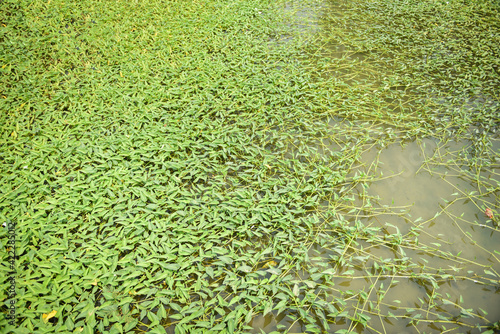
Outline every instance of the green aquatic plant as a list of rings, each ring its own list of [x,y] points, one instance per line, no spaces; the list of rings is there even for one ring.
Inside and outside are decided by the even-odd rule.
[[[496,295],[500,277],[497,231],[484,217],[486,207],[498,212],[498,64],[496,50],[498,5],[489,1],[327,1],[208,0],[100,1],[25,0],[0,2],[0,104],[1,112],[0,187],[0,218],[10,224],[0,231],[3,276],[12,278],[3,284],[1,327],[13,332],[137,333],[350,332],[382,333],[406,330],[446,332],[488,331],[498,315],[491,299],[478,306],[473,296]],[[417,174],[425,184],[438,183],[443,190],[427,211],[418,211],[418,203],[401,202],[401,192]],[[386,164],[387,155],[402,141],[407,146]],[[17,317],[13,326],[7,317],[8,305],[14,305]],[[8,265],[13,250],[15,273]],[[13,233],[16,247],[8,244]]]

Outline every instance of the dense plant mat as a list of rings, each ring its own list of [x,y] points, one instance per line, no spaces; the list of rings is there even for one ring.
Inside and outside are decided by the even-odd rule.
[[[14,278],[16,296],[10,295],[11,279],[3,283],[0,297],[3,302],[0,329],[17,333],[73,332],[78,333],[234,333],[267,331],[290,332],[392,332],[402,329],[443,332],[490,331],[498,324],[494,308],[480,307],[446,289],[451,285],[469,284],[491,292],[498,299],[500,256],[497,231],[500,157],[499,146],[499,4],[493,1],[371,1],[278,3],[264,0],[147,0],[117,1],[5,0],[0,3],[0,189],[2,276]],[[389,177],[375,172],[378,159],[370,167],[363,163],[363,154],[403,140],[424,151],[425,139],[435,144],[432,154],[425,155],[420,170],[448,182],[454,193],[430,218],[411,217],[403,206],[382,203],[368,188]],[[471,250],[463,253],[428,230],[446,216]],[[15,274],[11,274],[8,225],[16,223]],[[455,203],[473,203],[476,214],[463,216],[453,209]],[[405,284],[420,286],[412,301],[401,301]],[[405,226],[384,222],[380,214],[403,219]],[[14,327],[6,317],[13,300],[17,317]],[[302,6],[320,14],[295,16]],[[340,45],[347,51],[335,58],[331,50]],[[466,143],[450,150],[444,148],[456,140]],[[345,290],[346,281],[363,282]]]

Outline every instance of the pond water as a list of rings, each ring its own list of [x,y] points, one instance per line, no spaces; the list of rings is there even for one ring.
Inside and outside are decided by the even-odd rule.
[[[403,142],[388,141],[387,145],[365,144],[361,157],[351,171],[352,184],[339,192],[339,196],[350,197],[351,206],[345,207],[334,207],[324,202],[322,210],[332,210],[352,224],[380,228],[378,243],[371,243],[369,238],[357,241],[357,247],[343,257],[360,257],[354,266],[341,266],[338,261],[330,261],[338,274],[332,295],[343,296],[348,310],[369,316],[368,326],[362,327],[341,317],[325,332],[332,333],[344,329],[365,333],[403,333],[428,332],[476,333],[475,323],[497,322],[500,318],[500,287],[497,274],[500,270],[500,254],[498,250],[498,233],[495,225],[484,213],[486,208],[498,208],[499,202],[498,183],[500,179],[500,161],[493,159],[488,169],[477,170],[467,159],[475,148],[474,141],[450,137],[446,139],[426,138]],[[350,66],[337,66],[338,70],[320,72],[320,76],[333,76],[349,85],[366,84],[375,86],[380,85],[380,77],[370,74],[375,62],[368,55],[354,52],[344,45],[325,45],[321,55],[330,57],[337,65],[343,61],[356,64],[356,71],[352,71]],[[302,34],[312,36],[329,31],[330,18],[342,15],[342,7],[339,2],[318,1],[308,7],[294,3],[286,3],[282,9],[290,18],[290,25]],[[254,329],[253,333],[281,331],[286,328],[288,333],[302,333],[308,330],[301,321],[292,321],[285,312],[278,314],[272,312],[266,316],[256,316],[250,324]],[[341,149],[348,139],[324,141],[316,147],[319,153],[326,156]],[[309,248],[308,258],[332,259],[336,256],[333,251],[316,244]],[[343,124],[340,118],[324,120],[330,124],[333,138]],[[379,269],[384,266],[388,268],[396,263],[403,264],[408,268],[405,273]],[[500,140],[496,137],[489,148],[492,157],[500,151]],[[381,123],[377,130],[382,137],[395,129]],[[390,241],[398,236],[403,240],[399,247],[393,247],[394,243],[382,243],[383,237]],[[364,125],[360,122],[352,121],[349,126],[363,132]],[[442,319],[441,315],[461,320],[461,326]],[[481,108],[480,104],[470,103],[466,106],[471,113]],[[421,321],[412,323],[411,315],[416,310]],[[415,273],[428,273],[429,280],[417,278]],[[285,36],[279,42],[286,43],[291,41],[291,37]],[[394,108],[394,101],[387,101],[387,108]],[[359,297],[361,290],[366,296],[361,303]],[[345,278],[340,275],[348,270],[352,271]],[[411,99],[407,95],[399,104]],[[443,274],[449,274],[449,279],[442,279]],[[440,278],[433,280],[433,274]]]
[[[494,252],[498,243],[498,235],[493,224],[484,214],[484,207],[498,207],[498,193],[490,193],[485,189],[478,189],[476,181],[459,173],[453,165],[441,166],[458,152],[467,152],[472,143],[463,141],[442,143],[431,138],[403,144],[395,143],[383,148],[373,147],[367,150],[352,173],[380,176],[379,180],[364,185],[358,184],[353,191],[358,194],[354,201],[354,206],[363,209],[343,213],[345,218],[352,222],[382,227],[389,235],[398,231],[403,235],[409,235],[414,228],[419,230],[418,247],[403,247],[399,250],[388,247],[375,246],[365,243],[365,254],[353,254],[352,256],[370,254],[370,260],[355,267],[351,278],[336,278],[336,285],[339,291],[374,291],[369,300],[376,304],[380,290],[385,291],[384,300],[390,301],[384,306],[381,302],[378,309],[381,314],[397,313],[397,311],[422,307],[421,302],[429,303],[429,296],[438,293],[430,283],[406,276],[380,277],[376,283],[373,277],[367,277],[366,271],[373,268],[373,259],[378,259],[382,262],[407,257],[407,263],[418,271],[423,269],[429,272],[447,272],[454,277],[444,281],[438,281],[439,292],[449,303],[437,308],[444,314],[459,316],[463,309],[453,303],[466,305],[468,309],[486,311],[489,319],[500,319],[499,297],[500,291],[498,284],[484,285],[474,278],[477,271],[478,276],[484,276],[484,270],[500,273],[500,254]],[[292,322],[283,314],[256,317],[251,324],[255,329],[255,333],[278,330],[278,324],[285,325],[289,333],[300,333],[307,331],[300,321]],[[410,320],[403,317],[398,319],[380,318],[370,323],[371,329],[355,328],[360,333],[388,332],[393,333],[413,333],[414,329],[409,324]],[[498,163],[492,169],[479,175],[485,184],[499,181],[500,167]],[[445,331],[434,323],[423,322],[416,327],[423,332],[440,332]],[[317,245],[310,249],[309,257],[329,257],[331,252]],[[350,326],[344,319],[330,326],[330,334]],[[471,328],[459,328],[455,332],[475,332]],[[492,150],[499,151],[500,141],[495,141]],[[473,199],[462,195],[477,191]],[[351,308],[358,307],[356,298],[352,303]],[[499,278],[489,275],[493,282]],[[476,319],[471,319],[470,326],[474,325]],[[467,169],[457,163],[456,167]]]

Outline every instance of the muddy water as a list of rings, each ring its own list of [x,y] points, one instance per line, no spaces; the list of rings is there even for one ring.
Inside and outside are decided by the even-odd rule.
[[[339,214],[353,224],[380,227],[388,236],[400,234],[402,238],[414,242],[397,248],[360,241],[363,251],[348,256],[370,256],[353,268],[334,267],[340,272],[355,269],[351,277],[337,277],[332,295],[344,297],[349,310],[359,309],[358,299],[348,297],[360,291],[369,292],[368,301],[377,306],[362,305],[371,318],[368,327],[356,327],[348,320],[340,320],[330,326],[329,333],[348,328],[359,333],[405,333],[426,332],[477,333],[474,324],[494,323],[500,319],[500,290],[498,278],[484,272],[500,272],[500,249],[498,241],[499,233],[493,222],[484,215],[485,207],[496,208],[500,207],[499,194],[490,189],[497,189],[500,181],[500,161],[494,161],[489,169],[477,171],[467,165],[467,157],[475,143],[465,140],[454,141],[452,137],[444,143],[432,137],[404,143],[392,143],[384,147],[367,144],[361,158],[353,169],[351,177],[358,175],[374,176],[376,181],[356,184],[349,192],[350,197],[354,193],[353,204],[358,210],[340,210]],[[290,25],[302,33],[312,35],[328,29],[328,17],[342,16],[342,8],[333,2],[317,1],[309,7],[294,2],[284,5],[283,9],[290,17]],[[362,82],[377,86],[379,79],[369,75],[370,59],[366,55],[356,53],[344,46],[331,44],[324,47],[322,52],[334,62],[346,61],[358,63],[355,74],[348,69],[327,71],[320,74],[334,76],[350,85]],[[307,328],[299,321],[291,321],[285,313],[254,317],[250,325],[255,333],[287,330],[288,333],[305,333]],[[463,307],[486,318],[459,318],[463,322],[471,326],[459,326],[450,322],[426,321],[411,325],[407,309],[419,309],[423,319],[438,319],[440,314],[450,318],[464,316]],[[371,276],[365,273],[372,271],[375,264],[404,258],[409,269],[406,274]],[[343,141],[326,141],[317,146],[319,154],[327,155],[340,151]],[[428,281],[412,277],[412,273],[437,274],[450,274],[450,279],[437,279],[438,290]],[[309,250],[309,257],[330,258],[331,251],[316,245]],[[332,119],[328,121],[334,131],[344,127],[340,119]],[[500,140],[494,140],[490,151],[497,154],[500,150]],[[387,127],[380,127],[381,136],[393,130]],[[290,42],[290,36],[283,38],[282,43]],[[325,203],[324,209],[336,210]],[[397,317],[379,316],[393,314]]]
[[[498,233],[493,224],[484,214],[484,207],[498,207],[500,193],[488,192],[488,185],[495,185],[500,179],[500,165],[497,161],[488,171],[483,171],[478,174],[482,184],[478,186],[477,179],[461,171],[470,168],[460,163],[460,152],[465,154],[471,150],[473,143],[466,141],[450,141],[443,143],[432,138],[402,144],[394,143],[383,148],[368,146],[357,165],[353,169],[353,174],[374,175],[379,180],[354,187],[355,206],[365,208],[355,212],[343,212],[344,217],[353,223],[358,221],[365,225],[380,226],[393,235],[397,230],[404,236],[409,235],[412,229],[419,228],[418,247],[401,247],[403,251],[381,245],[373,247],[370,243],[362,243],[365,254],[357,253],[350,256],[370,255],[370,259],[356,267],[352,278],[336,278],[334,295],[339,296],[341,292],[352,309],[359,307],[357,299],[349,300],[349,292],[354,295],[359,291],[372,291],[369,300],[377,305],[377,311],[381,314],[396,314],[397,318],[371,316],[370,329],[352,326],[357,333],[414,333],[416,328],[421,332],[445,332],[436,322],[422,322],[417,325],[410,325],[410,320],[404,317],[407,309],[420,309],[423,318],[435,319],[438,313],[448,316],[459,317],[464,308],[483,314],[481,309],[488,313],[487,319],[493,322],[500,318],[500,290],[497,284],[483,285],[476,275],[496,279],[485,274],[485,270],[500,272],[500,254],[494,252],[498,247]],[[288,333],[305,333],[306,329],[300,321],[293,322],[283,313],[256,317],[251,324],[255,329],[254,333],[277,331],[281,331],[280,327],[288,329]],[[373,268],[374,258],[379,264],[385,260],[401,259],[403,255],[409,259],[408,264],[414,268],[404,275],[366,277],[366,271]],[[434,289],[428,281],[411,278],[411,271],[418,273],[423,270],[428,273],[448,273],[454,277],[446,280],[438,280],[439,290]],[[321,257],[328,259],[332,251],[316,245],[309,250],[309,258]],[[348,328],[352,325],[347,319],[330,325],[329,333]],[[453,333],[478,332],[470,327],[458,327]],[[493,141],[492,152],[500,151],[500,140]],[[472,318],[460,320],[471,325],[482,321]],[[385,294],[383,301],[377,303],[377,296],[383,290]],[[443,304],[442,298],[452,303],[460,305]],[[466,196],[474,191],[478,192],[471,196]],[[337,267],[340,273],[346,269]],[[446,324],[445,328],[457,327]],[[337,147],[333,144],[332,152]],[[431,303],[430,298],[437,298]],[[367,198],[371,199],[367,206]]]
[[[489,193],[479,188],[474,178],[469,177],[459,171],[469,167],[452,164],[449,159],[457,156],[457,152],[466,152],[473,144],[465,141],[441,143],[431,139],[426,139],[418,142],[407,143],[403,146],[398,143],[390,145],[383,149],[372,148],[363,155],[357,170],[369,174],[375,174],[384,179],[373,182],[367,187],[357,186],[358,197],[356,203],[360,206],[366,202],[365,198],[372,198],[373,212],[390,212],[385,214],[369,218],[353,215],[348,219],[362,221],[365,225],[373,223],[384,226],[392,233],[398,230],[404,235],[408,235],[411,229],[417,227],[421,230],[418,240],[419,246],[428,245],[428,251],[403,248],[406,256],[421,267],[426,266],[428,272],[444,270],[456,277],[440,284],[439,293],[447,299],[456,303],[463,299],[465,307],[475,310],[483,309],[488,312],[488,319],[500,319],[500,298],[498,285],[486,286],[477,283],[474,273],[484,277],[484,270],[492,269],[498,273],[500,269],[500,254],[494,252],[498,247],[498,233],[493,224],[484,214],[484,207],[499,207],[499,193]],[[387,300],[399,300],[401,307],[416,307],[419,299],[428,300],[433,289],[419,281],[402,280],[385,294]],[[490,171],[481,173],[482,181],[495,185],[500,165],[496,164]],[[397,258],[388,254],[388,249],[373,248],[369,251],[373,256],[381,258]],[[457,307],[443,309],[458,317],[461,310]],[[491,149],[497,153],[500,149],[500,141],[496,141]],[[465,196],[474,191],[478,192],[473,197]],[[426,324],[421,330],[436,331],[437,329],[425,328]],[[393,322],[392,326],[398,327],[398,322]]]
[[[500,272],[500,257],[498,243],[498,231],[484,213],[484,207],[498,208],[500,193],[487,190],[495,187],[500,180],[500,164],[497,160],[488,170],[477,173],[467,173],[469,166],[460,158],[472,150],[473,144],[464,140],[456,142],[452,140],[444,143],[433,139],[425,139],[402,144],[395,143],[382,148],[369,146],[352,172],[353,175],[366,175],[375,176],[377,180],[366,185],[359,184],[353,189],[356,194],[353,205],[362,209],[352,212],[344,211],[343,216],[352,223],[359,222],[366,226],[380,226],[392,234],[399,232],[404,236],[409,236],[412,229],[419,228],[418,247],[403,247],[397,250],[383,246],[370,247],[369,242],[361,246],[375,259],[400,259],[404,256],[409,258],[408,264],[413,264],[414,273],[424,269],[428,273],[446,272],[455,278],[439,281],[439,290],[434,290],[431,283],[406,277],[399,277],[394,280],[384,278],[375,283],[373,278],[340,279],[336,282],[340,290],[367,291],[374,285],[373,291],[379,289],[381,283],[386,285],[385,304],[380,304],[379,309],[381,314],[388,314],[411,308],[417,309],[429,302],[429,297],[438,294],[444,299],[480,313],[484,310],[489,314],[486,318],[494,322],[500,319],[500,290],[497,282],[488,286],[480,283],[476,275],[497,280],[494,276],[485,275],[485,270]],[[403,318],[393,319],[385,318],[370,324],[373,330],[360,328],[357,332],[413,333],[415,329],[408,325],[410,321]],[[458,306],[442,305],[436,309],[444,314],[459,317],[463,308]],[[440,332],[445,331],[432,323],[421,323],[416,327],[423,332]],[[370,260],[358,267],[353,276],[362,276],[374,263]],[[500,140],[495,140],[491,152],[500,152]],[[477,332],[466,327],[460,327],[454,333]],[[480,321],[476,319],[461,320],[472,325]],[[340,329],[345,329],[345,325],[335,325],[330,332]],[[437,310],[429,309],[431,319]],[[476,183],[479,177],[481,184]],[[475,192],[471,197],[466,195]]]

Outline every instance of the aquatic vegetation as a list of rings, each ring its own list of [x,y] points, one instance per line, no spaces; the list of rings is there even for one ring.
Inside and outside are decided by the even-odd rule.
[[[0,2],[0,119],[2,139],[0,153],[0,217],[3,222],[15,222],[15,275],[9,269],[9,225],[0,230],[3,275],[15,282],[15,297],[6,281],[1,292],[4,316],[12,300],[17,314],[16,327],[5,316],[0,319],[0,326],[16,333],[47,332],[105,333],[138,332],[166,333],[349,332],[491,332],[499,318],[498,299],[500,276],[498,229],[486,219],[499,210],[500,177],[498,74],[498,4],[493,1],[299,1],[235,0],[61,1],[22,0]]]

